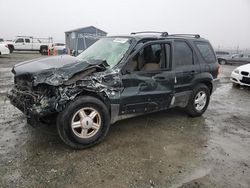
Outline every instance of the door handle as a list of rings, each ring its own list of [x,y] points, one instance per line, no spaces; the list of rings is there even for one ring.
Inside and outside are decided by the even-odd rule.
[[[199,73],[197,71],[193,70],[192,71],[188,71],[182,72],[185,74],[194,74]]]
[[[168,78],[161,76],[157,76],[153,77],[154,80],[161,81],[169,81],[169,78]]]
[[[192,69],[191,73],[194,74],[199,73],[197,71],[193,70]]]

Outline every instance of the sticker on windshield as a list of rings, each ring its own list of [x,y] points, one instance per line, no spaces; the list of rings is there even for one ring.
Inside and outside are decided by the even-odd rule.
[[[128,39],[124,38],[116,38],[112,41],[120,43],[125,43],[129,40]]]

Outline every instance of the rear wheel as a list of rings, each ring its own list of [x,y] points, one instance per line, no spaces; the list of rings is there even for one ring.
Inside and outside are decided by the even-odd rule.
[[[223,65],[224,65],[228,62],[226,60],[222,59],[221,61],[220,59],[220,64]]]
[[[96,98],[89,96],[82,96],[73,101],[66,107],[64,111],[59,114],[57,120],[57,128],[60,138],[69,146],[75,149],[83,149],[97,144],[104,139],[109,129],[110,123],[110,119],[107,107],[105,106],[103,102]]]
[[[199,84],[193,91],[193,92],[190,97],[188,104],[186,108],[186,112],[191,116],[194,117],[201,116],[206,110],[208,106],[210,98],[210,92],[208,88],[205,84]]]
[[[40,51],[41,54],[43,55],[47,55],[48,53],[48,47],[46,46],[41,46]]]

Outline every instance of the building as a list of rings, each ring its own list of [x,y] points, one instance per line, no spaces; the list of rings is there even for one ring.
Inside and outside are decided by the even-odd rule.
[[[65,35],[66,47],[77,52],[79,51],[83,51],[84,50],[98,40],[100,37],[108,35],[106,34],[108,33],[104,31],[93,26],[87,26],[89,27],[84,27],[68,31],[65,32]]]

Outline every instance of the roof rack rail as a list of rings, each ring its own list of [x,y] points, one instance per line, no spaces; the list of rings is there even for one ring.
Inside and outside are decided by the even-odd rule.
[[[132,32],[131,35],[141,34],[146,33],[153,33],[162,34],[160,35],[164,37],[168,36],[168,32],[164,32],[150,31],[143,31],[141,32]]]
[[[185,36],[197,38],[200,38],[200,35],[198,34],[172,34],[167,36]]]

